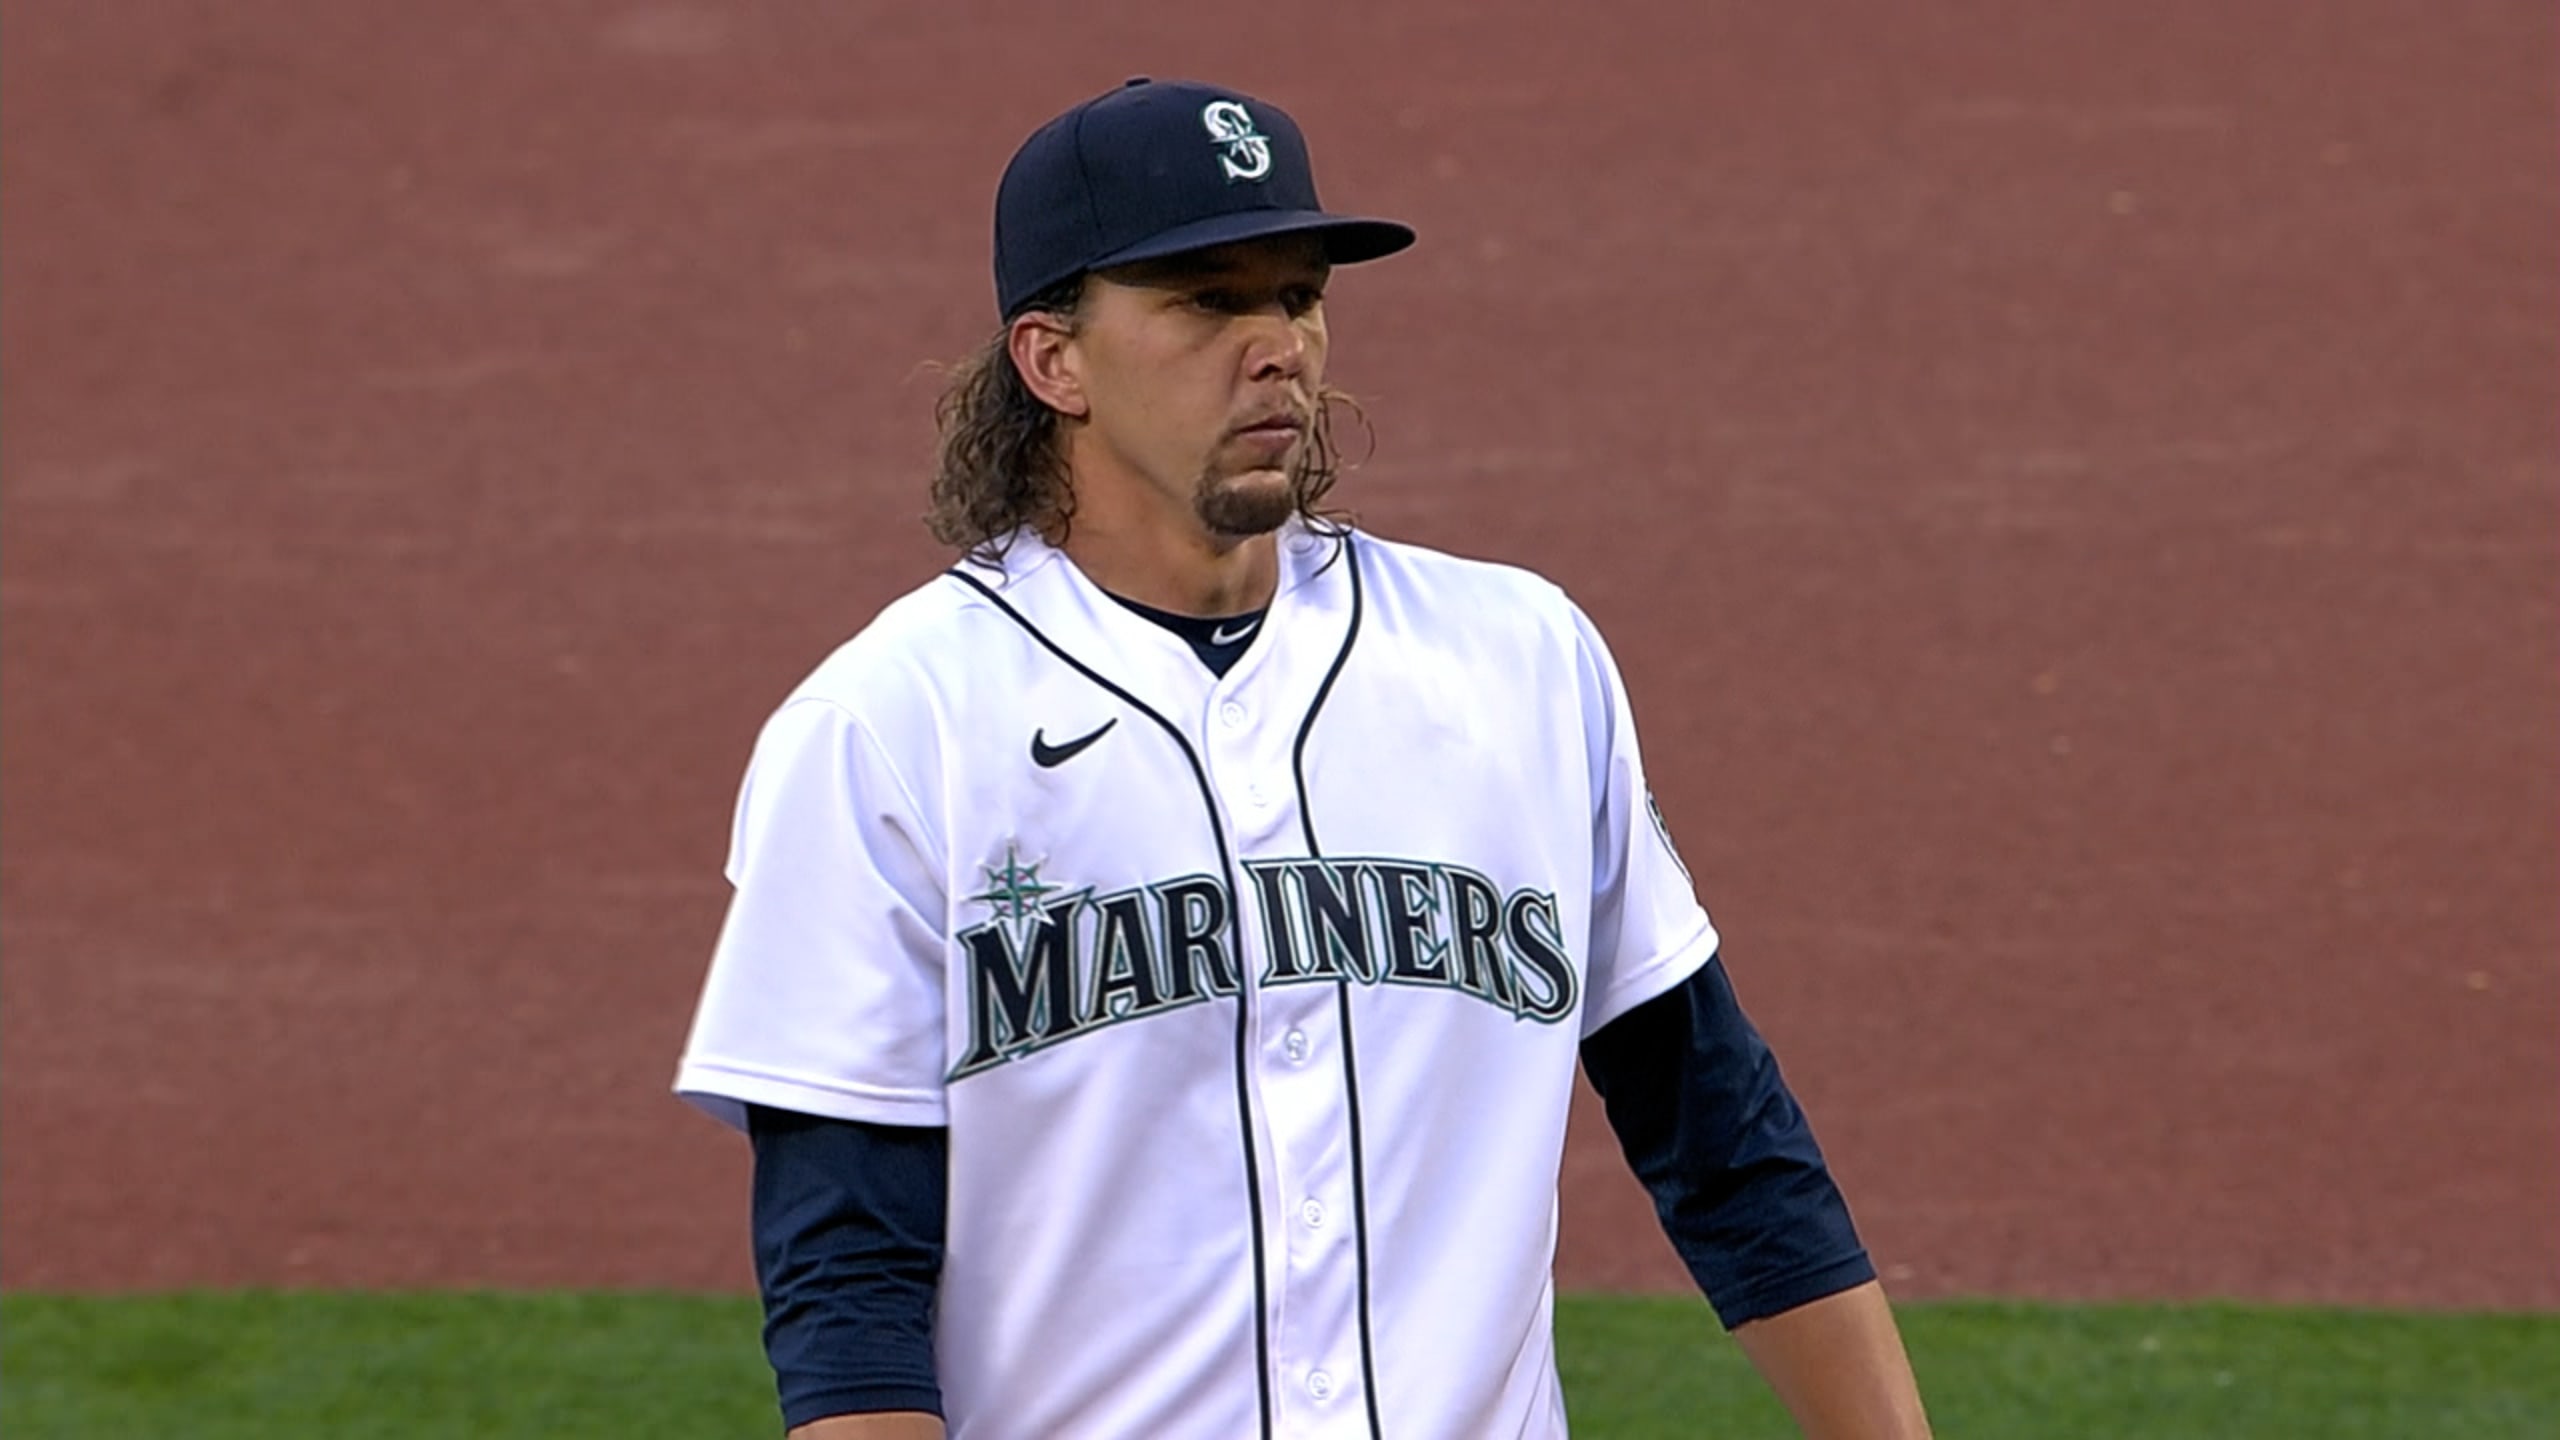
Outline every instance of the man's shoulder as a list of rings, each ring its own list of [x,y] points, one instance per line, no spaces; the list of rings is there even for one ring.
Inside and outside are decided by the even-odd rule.
[[[960,578],[966,567],[957,567],[931,577],[886,604],[812,669],[790,698],[822,698],[858,712],[885,697],[931,687],[937,676],[967,665],[979,629],[1002,619],[982,591]]]
[[[1543,626],[1571,626],[1576,611],[1573,601],[1554,580],[1521,564],[1464,555],[1415,542],[1392,539],[1361,530],[1356,542],[1364,551],[1364,575],[1385,597],[1427,612],[1448,611],[1465,615],[1479,622],[1504,619]]]

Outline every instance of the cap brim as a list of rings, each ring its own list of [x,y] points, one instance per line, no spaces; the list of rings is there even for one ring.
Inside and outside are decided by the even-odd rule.
[[[1398,222],[1317,211],[1247,210],[1209,217],[1159,234],[1095,260],[1087,269],[1100,270],[1244,241],[1288,235],[1314,234],[1323,238],[1328,261],[1336,266],[1380,259],[1409,247],[1416,239],[1414,230]]]

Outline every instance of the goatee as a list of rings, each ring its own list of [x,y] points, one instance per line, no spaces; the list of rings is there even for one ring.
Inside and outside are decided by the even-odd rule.
[[[1245,477],[1204,477],[1195,501],[1196,512],[1209,533],[1240,539],[1263,535],[1282,527],[1297,511],[1297,484],[1239,483]]]

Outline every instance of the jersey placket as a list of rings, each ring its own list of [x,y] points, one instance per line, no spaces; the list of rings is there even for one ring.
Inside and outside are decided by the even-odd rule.
[[[1262,898],[1248,874],[1238,873],[1242,971],[1253,991],[1249,1086],[1267,1147],[1265,1229],[1275,1433],[1280,1436],[1347,1436],[1368,1434],[1361,1351],[1360,1238],[1356,1232],[1346,1070],[1338,985],[1328,980],[1263,986],[1274,969],[1265,926],[1289,921],[1261,914]],[[1207,706],[1205,760],[1236,844],[1239,867],[1255,859],[1304,857],[1306,851],[1291,758],[1304,706],[1265,707],[1274,689],[1272,672],[1291,669],[1283,657],[1265,654],[1247,662],[1213,688]],[[1285,630],[1268,638],[1285,646]]]

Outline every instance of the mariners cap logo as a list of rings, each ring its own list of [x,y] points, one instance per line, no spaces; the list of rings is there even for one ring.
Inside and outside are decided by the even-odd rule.
[[[1262,180],[1271,169],[1271,151],[1268,138],[1259,133],[1250,112],[1242,104],[1230,99],[1219,99],[1208,104],[1201,113],[1202,121],[1213,141],[1221,147],[1220,164],[1229,181]]]

